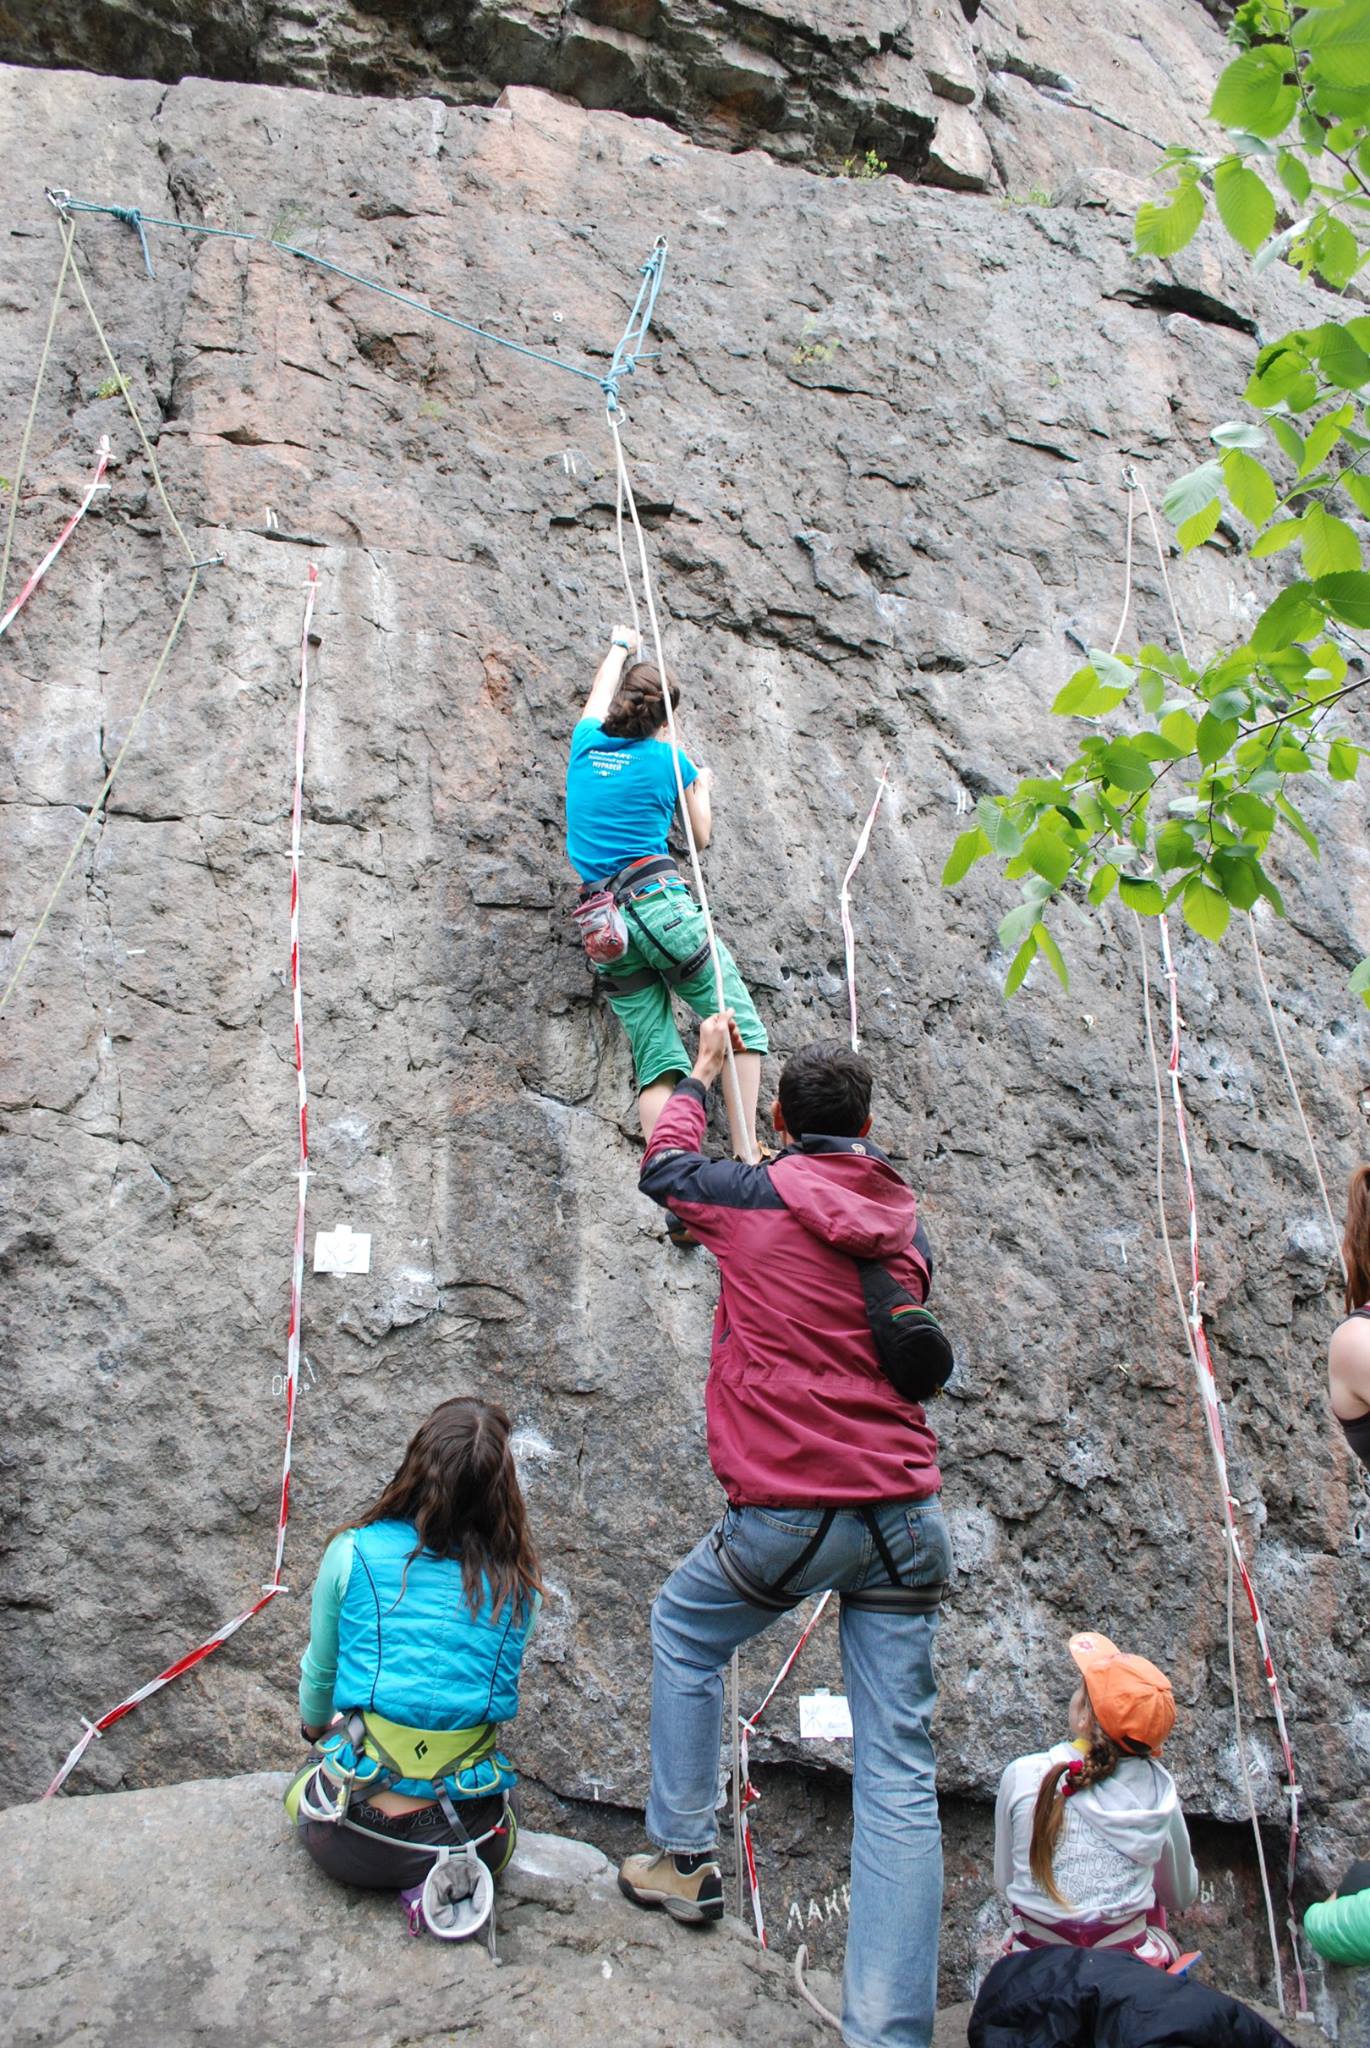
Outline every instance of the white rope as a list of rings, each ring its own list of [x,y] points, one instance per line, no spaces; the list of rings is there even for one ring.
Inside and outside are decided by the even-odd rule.
[[[882,797],[887,787],[887,767],[881,767],[874,798],[857,840],[855,849],[840,886],[839,899],[840,920],[843,933],[846,977],[849,1009],[849,1025],[851,1048],[854,1053],[859,1051],[858,1012],[855,975],[855,936],[851,914],[850,889],[854,876],[866,853]]]
[[[805,1977],[808,1955],[807,1944],[801,1944],[796,1952],[793,1967],[794,1981],[801,1996],[811,2008],[836,2030],[840,2032],[842,2023],[839,2017],[821,2002],[808,1986]]]
[[[1295,1077],[1293,1073],[1267,982],[1254,916],[1248,911],[1248,926],[1258,980],[1283,1070],[1305,1140],[1344,1280],[1349,1277],[1340,1234],[1337,1227],[1319,1157]]]
[[[1133,469],[1129,489],[1135,488],[1141,497],[1151,530],[1158,563],[1182,657],[1188,662],[1189,655],[1168,571],[1164,547],[1149,497],[1139,475]]]
[[[1165,1117],[1160,1061],[1154,1033],[1150,978],[1142,919],[1133,911],[1141,970],[1146,1041],[1152,1071],[1156,1116],[1155,1184],[1157,1208],[1164,1253],[1189,1354],[1199,1387],[1206,1420],[1209,1412],[1202,1391],[1202,1371],[1168,1226],[1164,1185]],[[1285,2011],[1275,1911],[1270,1887],[1257,1801],[1245,1748],[1236,1658],[1234,1601],[1235,1557],[1232,1541],[1226,1541],[1226,1621],[1227,1655],[1234,1716],[1234,1733],[1263,1894],[1280,2011]],[[1225,1503],[1228,1488],[1219,1462],[1220,1479]],[[1225,1533],[1231,1518],[1230,1503],[1225,1510]]]
[[[1124,473],[1124,485],[1127,492],[1127,523],[1125,549],[1125,585],[1121,616],[1109,650],[1110,655],[1115,655],[1122,638],[1130,611],[1133,583],[1134,537],[1134,493],[1140,487],[1135,472],[1130,465]]]
[[[1164,1253],[1199,1394],[1222,1500],[1226,1561],[1225,1617],[1227,1658],[1237,1753],[1260,1876],[1279,2010],[1286,2011],[1276,1915],[1271,1892],[1258,1806],[1245,1746],[1235,1640],[1234,1588],[1239,1540],[1233,1514],[1220,1420],[1206,1396],[1206,1382],[1193,1322],[1201,1315],[1196,1291],[1188,1308],[1168,1227],[1165,1203],[1164,1150],[1165,1115],[1159,1056],[1154,1034],[1150,978],[1144,932],[1140,916],[1133,912],[1140,960],[1147,1047],[1152,1069],[1156,1114],[1156,1201]],[[1122,637],[1131,600],[1134,541],[1133,492],[1140,496],[1146,514],[1179,648],[1186,662],[1189,657],[1160,534],[1148,494],[1135,469],[1129,468],[1124,479],[1128,493],[1127,564],[1123,612],[1110,651],[1115,653]],[[1174,968],[1169,956],[1168,933],[1163,919],[1161,935],[1168,973],[1174,1030],[1178,1033],[1178,1007]],[[1185,1144],[1178,1066],[1171,1074],[1180,1146]],[[1302,1980],[1294,1922],[1291,1917],[1289,1929],[1302,2000]],[[1191,1237],[1197,1230],[1197,1215],[1190,1204]]]
[[[705,921],[719,1013],[726,1008],[721,960],[695,837],[685,797],[680,748],[662,644],[661,631],[644,536],[623,451],[617,414],[611,410],[607,416],[615,451],[618,497],[616,520],[620,554],[636,634],[640,635],[640,618],[632,586],[623,536],[622,511],[626,502],[635,536],[639,565],[658,673],[661,681],[678,801],[687,841],[692,872],[699,905]],[[742,1096],[731,1038],[726,1041],[727,1087],[744,1156],[748,1163],[756,1163],[754,1136]]]

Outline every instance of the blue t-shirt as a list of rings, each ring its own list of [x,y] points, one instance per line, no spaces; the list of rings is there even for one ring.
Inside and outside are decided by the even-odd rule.
[[[566,777],[567,855],[583,882],[606,880],[633,860],[667,853],[667,835],[678,799],[670,745],[660,740],[605,737],[600,719],[582,718],[574,728]],[[681,778],[686,788],[696,779],[699,769],[681,752]]]

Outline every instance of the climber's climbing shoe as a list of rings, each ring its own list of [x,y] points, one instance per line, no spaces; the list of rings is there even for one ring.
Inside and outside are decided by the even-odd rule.
[[[685,1924],[701,1925],[721,1918],[725,1909],[720,1864],[707,1852],[695,1855],[644,1852],[628,1857],[619,1870],[618,1888],[632,1903],[650,1910],[663,1909],[673,1918]]]

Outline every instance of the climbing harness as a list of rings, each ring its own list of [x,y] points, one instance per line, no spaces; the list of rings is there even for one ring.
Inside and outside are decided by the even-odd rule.
[[[98,491],[109,488],[102,482],[111,455],[108,435],[101,437],[96,468],[81,503],[65,524],[57,538],[32,572],[12,604],[0,617],[0,637],[4,634],[45,576],[86,514]],[[18,487],[11,485],[12,492]]]
[[[482,1797],[513,1782],[513,1773],[501,1756],[489,1786],[453,1797],[453,1787],[472,1767],[459,1762],[480,1752],[483,1763],[496,1756],[494,1728],[448,1732],[403,1730],[377,1716],[355,1712],[322,1742],[322,1756],[312,1756],[295,1776],[283,1799],[288,1814],[297,1825],[313,1824],[341,1828],[396,1850],[430,1856],[433,1862],[422,1883],[399,1892],[410,1934],[418,1938],[426,1931],[441,1940],[465,1941],[485,1930],[490,1952],[495,1957],[494,1878],[508,1864],[517,1843],[517,1820],[506,1796],[498,1822],[476,1835],[470,1835],[460,1815],[461,1797]],[[440,1751],[444,1775],[426,1784],[457,1842],[433,1844],[368,1827],[355,1812],[403,1773],[384,1762],[398,1734],[403,1748]],[[483,1845],[502,1836],[505,1848],[492,1866],[478,1855]],[[377,1732],[377,1724],[387,1732],[384,1742]]]
[[[1182,1019],[1167,915],[1162,911],[1158,923],[1169,1005],[1170,1037],[1167,1065],[1176,1136],[1186,1192],[1190,1259],[1190,1285],[1187,1303],[1172,1245],[1165,1205],[1164,1151],[1165,1115],[1160,1060],[1153,1025],[1150,980],[1143,926],[1134,912],[1140,958],[1145,1032],[1152,1069],[1156,1104],[1156,1198],[1164,1251],[1198,1388],[1221,1503],[1226,1561],[1226,1623],[1229,1679],[1233,1700],[1235,1744],[1242,1775],[1263,1892],[1279,2011],[1286,2012],[1279,1942],[1255,1792],[1245,1748],[1235,1643],[1234,1582],[1239,1576],[1248,1603],[1277,1730],[1289,1805],[1289,1848],[1286,1874],[1287,1920],[1301,2012],[1308,2010],[1293,1897],[1299,1835],[1299,1786],[1278,1679],[1258,1598],[1246,1563],[1236,1523],[1226,1449],[1226,1415],[1218,1390],[1200,1302],[1202,1288],[1197,1207],[1180,1075]],[[1159,530],[1144,484],[1131,466],[1123,475],[1128,497],[1126,581],[1123,614],[1110,651],[1115,652],[1121,640],[1132,593],[1133,493],[1140,497],[1148,521],[1180,651],[1187,662],[1188,653]]]
[[[433,1731],[409,1728],[371,1710],[355,1710],[319,1743],[321,1771],[349,1797],[395,1790],[422,1797],[429,1796],[445,1806],[446,1801],[493,1796],[510,1790],[517,1780],[509,1762],[497,1748],[497,1726],[489,1723],[466,1729]]]
[[[848,994],[851,1047],[853,1052],[859,1051],[857,1002],[855,976],[855,941],[850,908],[850,887],[855,873],[866,853],[882,797],[888,785],[886,767],[882,767],[871,807],[857,840],[856,847],[842,882],[839,895],[840,915],[844,939],[846,973]]]
[[[285,1425],[274,1561],[271,1579],[263,1585],[259,1598],[211,1635],[94,1721],[83,1719],[84,1734],[68,1753],[42,1796],[55,1796],[94,1740],[153,1694],[205,1660],[279,1594],[288,1591],[281,1578],[288,1517],[293,1434],[299,1379],[301,1314],[305,1240],[305,1212],[308,1182],[307,1089],[305,1072],[299,948],[299,879],[303,782],[308,690],[308,650],[318,580],[316,567],[310,563],[300,640],[299,691],[294,760],[294,785],[291,820],[290,963],[298,1102],[297,1210],[292,1263],[291,1300],[284,1379]],[[176,623],[183,616],[195,583],[193,574]]]
[[[646,856],[635,859],[606,881],[584,887],[572,913],[588,960],[598,968],[622,958],[629,943],[627,920],[632,922],[641,946],[661,954],[664,964],[660,969],[641,971],[628,976],[616,977],[601,973],[599,979],[615,994],[628,994],[662,979],[672,986],[693,976],[711,955],[707,940],[684,961],[675,960],[632,908],[635,897],[664,886],[666,877],[679,880],[675,861],[668,856]]]

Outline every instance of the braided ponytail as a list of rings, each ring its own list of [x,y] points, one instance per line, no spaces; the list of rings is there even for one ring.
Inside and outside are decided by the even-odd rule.
[[[660,673],[654,664],[638,660],[624,671],[602,725],[603,735],[633,740],[651,737],[667,719]],[[672,709],[679,707],[680,686],[671,678],[670,685]]]
[[[1127,1752],[1104,1733],[1091,1711],[1086,1753],[1050,1766],[1042,1778],[1034,1809],[1029,1857],[1030,1874],[1038,1889],[1059,1906],[1070,1906],[1057,1887],[1054,1876],[1054,1857],[1064,1825],[1066,1798],[1108,1778]]]

